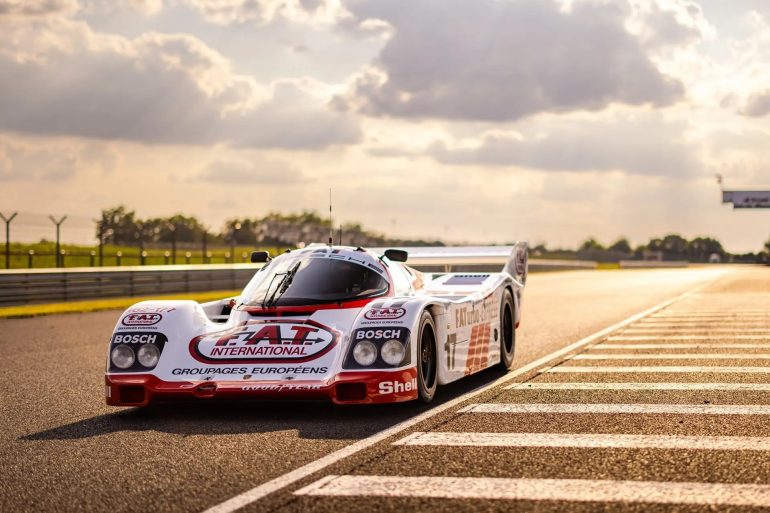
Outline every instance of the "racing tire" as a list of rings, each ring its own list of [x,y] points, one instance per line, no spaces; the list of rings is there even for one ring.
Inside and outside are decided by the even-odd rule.
[[[506,371],[511,368],[513,362],[514,356],[516,338],[515,321],[515,305],[510,290],[505,289],[501,303],[500,318],[500,359],[499,368]]]
[[[420,319],[418,332],[419,334],[417,352],[417,380],[418,396],[421,402],[426,403],[430,403],[433,399],[436,392],[438,381],[437,377],[438,373],[438,365],[436,335],[435,325],[432,317],[429,312],[424,311]]]

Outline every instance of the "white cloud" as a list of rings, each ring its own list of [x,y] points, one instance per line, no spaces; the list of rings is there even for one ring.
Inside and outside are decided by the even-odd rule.
[[[94,33],[82,22],[63,20],[36,20],[26,24],[2,24],[0,30],[5,29],[6,53],[0,53],[0,112],[0,129],[39,135],[67,135],[98,139],[137,141],[152,144],[207,144],[220,143],[256,147],[320,148],[330,145],[351,143],[358,139],[357,123],[351,115],[330,110],[325,99],[307,94],[300,84],[281,82],[274,87],[261,85],[252,77],[235,73],[229,60],[192,35],[147,33],[133,39]],[[292,91],[290,101],[281,101],[287,89]]]
[[[516,133],[494,132],[485,135],[469,144],[457,143],[450,146],[442,142],[436,142],[426,151],[439,162],[449,165],[500,166],[514,166],[547,171],[620,171],[636,175],[661,176],[692,176],[703,169],[699,159],[699,147],[685,139],[686,124],[678,123],[667,123],[657,116],[652,115],[605,121],[564,121],[546,133],[528,133],[524,136]]]
[[[332,24],[349,15],[338,0],[182,0],[188,5],[196,9],[210,22],[224,25],[246,23],[264,24],[279,19],[318,25]]]
[[[219,159],[213,161],[206,165],[202,172],[198,175],[198,179],[203,181],[230,185],[237,184],[242,187],[254,186],[256,187],[268,185],[283,185],[295,183],[302,181],[304,177],[301,171],[285,162],[260,158],[251,160]]]
[[[619,3],[576,2],[566,11],[556,0],[520,0],[509,2],[490,0],[408,0],[381,2],[372,0],[353,3],[350,8],[358,20],[379,19],[389,23],[393,33],[370,70],[360,77],[347,101],[367,114],[419,118],[439,118],[457,120],[510,121],[541,112],[566,112],[580,110],[601,110],[614,103],[665,106],[682,99],[685,90],[679,81],[661,74],[645,52],[642,42],[624,28],[631,8]]]
[[[7,15],[37,16],[54,15],[69,13],[73,12],[78,9],[78,4],[77,0],[0,0],[0,16]]]
[[[748,98],[743,112],[746,116],[753,117],[763,117],[770,113],[770,89],[762,92],[753,94]]]
[[[24,144],[0,138],[0,182],[17,181],[36,181],[41,180],[59,182],[72,178],[77,172],[79,168],[78,153],[71,148]]]

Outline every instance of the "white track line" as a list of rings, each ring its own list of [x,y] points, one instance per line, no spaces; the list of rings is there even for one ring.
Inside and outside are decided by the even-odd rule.
[[[770,322],[737,322],[733,323],[723,322],[675,322],[643,321],[634,325],[635,328],[663,328],[667,329],[671,328],[688,329],[693,329],[697,328],[704,329],[710,329],[716,327],[734,328],[739,330],[745,328],[763,328],[768,329]]]
[[[550,447],[597,448],[662,449],[710,450],[743,451],[747,450],[770,451],[770,437],[712,436],[646,435],[616,434],[565,434],[543,433],[489,433],[467,432],[415,432],[393,443],[393,445],[422,446],[462,446],[485,447]]]
[[[504,388],[511,390],[614,390],[647,391],[770,391],[770,383],[689,383],[685,382],[679,383],[666,383],[646,382],[638,383],[596,382],[592,383],[580,382],[539,382],[535,383],[525,383],[509,385]]]
[[[415,497],[449,499],[483,499],[546,501],[603,502],[681,504],[716,506],[727,506],[770,507],[770,485],[746,484],[592,480],[556,479],[530,479],[412,476],[341,476],[329,475],[293,493],[297,495],[333,496]]]
[[[545,370],[544,373],[759,373],[761,374],[770,373],[770,367],[745,367],[701,366],[560,366]]]
[[[673,360],[707,360],[711,359],[726,360],[743,360],[747,359],[758,360],[770,360],[770,354],[753,354],[725,353],[721,354],[709,353],[689,353],[677,354],[665,353],[645,354],[631,353],[629,354],[586,354],[576,355],[572,360]]]
[[[731,405],[697,404],[597,404],[590,403],[583,404],[516,403],[483,403],[466,406],[459,412],[470,413],[534,414],[538,413],[561,414],[656,414],[697,415],[770,415],[770,405]]]
[[[651,349],[770,349],[770,343],[766,344],[738,343],[714,343],[710,344],[704,343],[674,343],[652,344],[620,344],[605,343],[594,346],[593,350],[614,349],[640,350]]]
[[[630,336],[620,335],[608,337],[607,340],[612,341],[646,341],[669,340],[717,340],[721,341],[726,340],[763,340],[770,341],[770,337],[761,335],[719,335],[715,336],[697,335],[672,335],[660,336],[646,335]]]
[[[518,377],[597,341],[618,330],[627,326],[709,286],[725,274],[721,274],[716,278],[696,287],[691,290],[628,318],[534,361],[486,385],[480,387],[418,415],[343,448],[244,492],[206,510],[202,513],[230,513],[239,509],[336,463],[407,429],[456,406],[491,389]]]
[[[622,331],[622,335],[629,334],[644,334],[667,333],[671,333],[671,331],[682,331],[691,334],[709,334],[713,333],[718,334],[725,334],[723,333],[733,334],[737,331],[741,333],[749,333],[753,334],[757,333],[770,335],[770,329],[766,328],[756,328],[726,329],[716,328],[710,329],[706,328],[700,329],[682,329],[678,330],[669,328],[670,329],[628,328]]]

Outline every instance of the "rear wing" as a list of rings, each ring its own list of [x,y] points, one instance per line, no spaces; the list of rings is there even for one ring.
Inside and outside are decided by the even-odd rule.
[[[526,242],[517,242],[512,245],[504,246],[435,247],[404,247],[392,248],[408,251],[407,265],[416,267],[431,266],[443,266],[446,272],[452,272],[452,268],[456,266],[502,266],[501,272],[506,272],[523,285],[526,281],[528,270],[528,246]],[[386,248],[372,248],[376,252],[382,254]]]

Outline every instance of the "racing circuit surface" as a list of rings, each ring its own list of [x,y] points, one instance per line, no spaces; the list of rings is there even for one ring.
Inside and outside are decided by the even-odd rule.
[[[533,275],[525,288],[522,327],[518,330],[515,367],[506,375],[490,370],[442,389],[430,407],[414,404],[367,407],[341,407],[323,403],[197,403],[140,410],[105,407],[103,379],[107,342],[119,311],[0,321],[0,374],[4,388],[0,398],[0,511],[164,511],[177,512],[284,511],[300,512],[409,511],[768,511],[770,500],[770,270],[757,267],[704,267],[688,269],[570,272]]]

